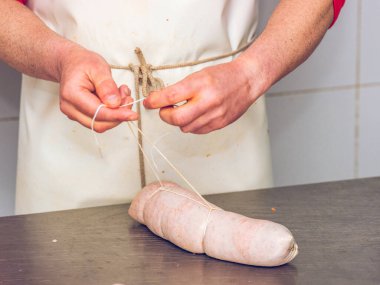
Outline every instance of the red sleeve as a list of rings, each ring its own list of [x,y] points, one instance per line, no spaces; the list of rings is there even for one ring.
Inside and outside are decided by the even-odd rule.
[[[27,0],[16,0],[19,2],[23,4],[26,4]]]
[[[340,11],[343,6],[345,2],[345,0],[333,0],[334,14],[333,20],[330,26],[331,27],[333,26],[337,19],[339,15]]]

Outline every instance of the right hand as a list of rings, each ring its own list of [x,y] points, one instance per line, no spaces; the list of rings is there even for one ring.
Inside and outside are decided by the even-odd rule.
[[[94,126],[95,132],[103,132],[117,126],[122,122],[136,120],[138,119],[138,114],[131,110],[132,106],[120,107],[118,106],[128,103],[133,102],[129,89],[126,85],[122,85],[118,88],[112,77],[111,70],[107,62],[99,55],[83,48],[75,44],[71,44],[62,54],[59,61],[60,87],[60,109],[69,119],[74,120],[86,127],[91,129],[91,123],[94,115],[97,109],[100,104],[105,104],[108,108],[102,108],[98,114]]]

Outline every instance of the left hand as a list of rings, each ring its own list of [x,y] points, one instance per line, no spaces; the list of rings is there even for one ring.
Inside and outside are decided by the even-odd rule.
[[[252,82],[247,75],[242,64],[235,60],[235,61],[206,68],[190,75],[181,81],[162,90],[153,92],[144,101],[144,106],[149,109],[155,109],[160,108],[160,115],[161,119],[169,124],[180,127],[181,130],[186,133],[205,134],[224,127],[232,123],[240,117],[254,102],[258,96],[253,90]],[[188,102],[178,107],[174,105],[184,101]]]

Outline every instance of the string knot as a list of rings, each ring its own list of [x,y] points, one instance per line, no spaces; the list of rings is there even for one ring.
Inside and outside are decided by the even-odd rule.
[[[131,64],[130,63],[129,68],[134,74],[135,82],[136,96],[139,97],[140,85],[141,87],[142,96],[147,97],[150,92],[162,89],[164,85],[163,81],[159,78],[153,76],[154,69],[151,64],[147,64],[144,56],[140,48],[136,47],[135,52],[140,63],[139,65]]]

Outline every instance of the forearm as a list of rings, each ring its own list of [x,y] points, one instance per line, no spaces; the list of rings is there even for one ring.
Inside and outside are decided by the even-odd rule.
[[[239,67],[247,77],[248,82],[255,82],[250,85],[253,101],[259,96],[269,89],[273,84],[293,70],[307,59],[317,46],[325,34],[333,19],[333,5],[332,0],[311,1],[297,0],[282,0],[276,8],[263,32],[247,51],[245,51],[236,61]]]
[[[56,81],[60,81],[60,58],[63,51],[69,49],[73,43],[58,35],[47,27],[43,22],[28,9],[14,0],[2,0],[0,3],[0,59],[19,71],[32,76],[48,80]]]

